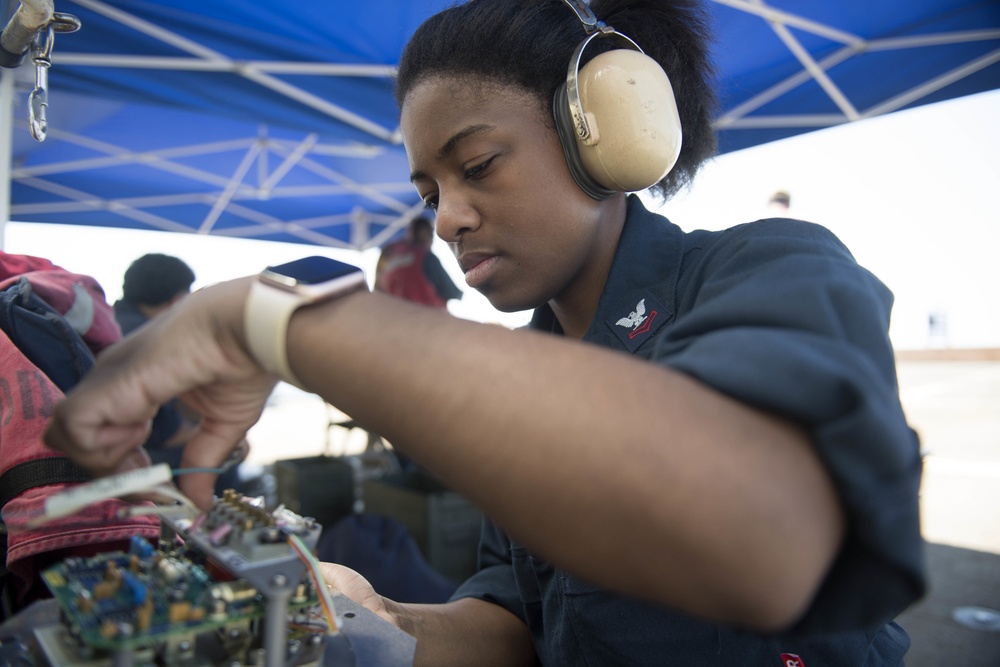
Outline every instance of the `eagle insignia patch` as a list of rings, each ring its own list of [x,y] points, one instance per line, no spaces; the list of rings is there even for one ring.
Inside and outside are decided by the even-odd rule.
[[[619,317],[613,321],[608,320],[608,325],[615,333],[629,351],[633,352],[670,318],[671,315],[647,290],[626,315]]]

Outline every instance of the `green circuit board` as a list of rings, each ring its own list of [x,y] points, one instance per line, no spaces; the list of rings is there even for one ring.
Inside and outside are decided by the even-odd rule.
[[[131,552],[111,552],[88,558],[71,558],[44,572],[43,579],[83,643],[92,647],[111,650],[127,647],[145,646],[178,634],[198,633],[246,620],[258,619],[265,614],[265,603],[257,591],[240,580],[220,581],[203,566],[183,557],[167,555],[156,551],[142,538],[134,538]],[[311,595],[298,600],[300,606],[316,604]]]

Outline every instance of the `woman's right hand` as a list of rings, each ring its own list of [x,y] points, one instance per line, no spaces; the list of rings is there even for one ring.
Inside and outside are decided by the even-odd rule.
[[[45,435],[46,445],[64,453],[97,476],[117,473],[148,436],[151,419],[161,405],[178,396],[202,418],[184,450],[181,467],[219,467],[242,441],[247,431],[259,418],[278,377],[263,370],[248,351],[243,324],[244,303],[253,278],[243,278],[201,289],[99,356],[94,367],[57,407]],[[184,475],[178,485],[202,509],[211,506],[215,474]]]

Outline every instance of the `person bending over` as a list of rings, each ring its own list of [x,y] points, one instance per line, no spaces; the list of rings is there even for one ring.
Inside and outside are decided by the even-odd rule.
[[[153,403],[178,394],[203,414],[204,426],[185,450],[186,465],[217,465],[258,417],[279,372],[343,410],[481,507],[486,515],[478,570],[445,605],[404,605],[380,596],[361,577],[334,564],[324,565],[329,583],[416,637],[418,665],[900,665],[910,640],[892,619],[926,590],[918,512],[919,446],[900,405],[888,328],[892,294],[825,228],[804,222],[769,218],[716,232],[684,231],[626,192],[646,185],[620,184],[594,169],[592,149],[629,167],[640,161],[638,150],[602,149],[618,120],[642,120],[646,105],[610,109],[581,89],[605,79],[626,97],[647,84],[627,67],[616,76],[617,56],[603,75],[579,74],[581,94],[598,107],[570,110],[569,69],[585,37],[586,6],[567,0],[474,0],[443,11],[423,23],[405,49],[396,78],[402,133],[413,183],[457,257],[469,285],[502,311],[535,310],[529,328],[514,331],[463,320],[382,294],[358,290],[296,309],[286,327],[268,319],[248,296],[269,288],[252,276],[201,290],[110,354],[58,408],[46,441],[98,472],[111,472],[132,453]],[[593,0],[595,18],[634,41],[670,78],[683,138],[675,165],[651,186],[664,199],[683,187],[714,152],[712,76],[706,10],[694,0]],[[611,50],[635,51],[618,35],[600,30],[579,54],[584,67]],[[181,480],[186,492],[204,507],[210,494],[204,479]],[[259,338],[268,325],[278,329],[281,343],[265,350]]]

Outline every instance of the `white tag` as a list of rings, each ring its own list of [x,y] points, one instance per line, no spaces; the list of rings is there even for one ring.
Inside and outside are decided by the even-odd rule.
[[[165,463],[132,470],[71,488],[46,498],[44,514],[34,521],[35,525],[72,514],[88,506],[103,500],[119,497],[146,490],[170,481],[172,477],[170,466]]]

